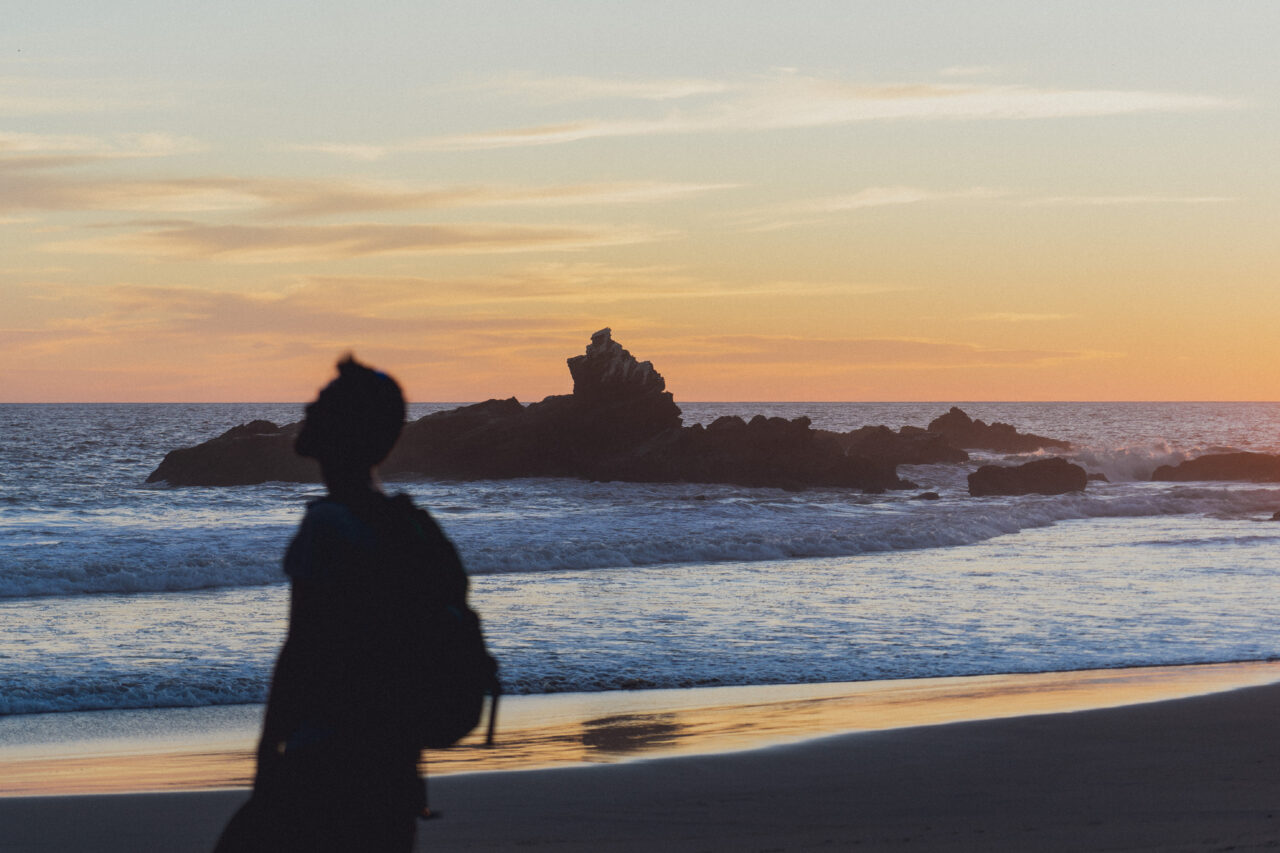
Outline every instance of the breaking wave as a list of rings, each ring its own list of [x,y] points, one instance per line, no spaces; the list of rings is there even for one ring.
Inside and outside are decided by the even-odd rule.
[[[1086,494],[975,499],[953,492],[937,501],[914,501],[909,494],[874,497],[828,491],[792,493],[721,486],[602,484],[544,480],[452,485],[446,501],[439,486],[421,485],[415,498],[435,511],[473,575],[604,569],[845,556],[965,545],[1073,519],[1169,516],[1207,514],[1231,518],[1268,517],[1280,506],[1280,488],[1251,485],[1180,485],[1128,482],[1092,484]],[[174,591],[272,584],[284,580],[278,562],[294,526],[286,521],[246,526],[193,524],[174,529],[164,527],[123,530],[111,522],[95,524],[91,519],[63,528],[12,525],[0,549],[0,598]],[[965,471],[926,465],[913,471],[954,487]]]

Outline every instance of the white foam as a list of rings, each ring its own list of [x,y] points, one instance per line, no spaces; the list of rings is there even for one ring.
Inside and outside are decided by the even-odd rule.
[[[1280,589],[1273,565],[1280,525],[1263,524],[1280,506],[1280,486],[1149,483],[1150,470],[1223,444],[1263,452],[1280,432],[1280,407],[1261,405],[961,404],[970,415],[1077,442],[1067,457],[1112,479],[1077,495],[972,499],[966,494],[966,475],[983,461],[1007,464],[1027,458],[977,453],[968,465],[903,466],[902,475],[943,496],[935,502],[821,489],[795,493],[729,486],[598,483],[558,480],[396,483],[433,511],[464,557],[512,692],[532,692],[886,678],[1280,656],[1270,625],[1280,618]],[[0,486],[0,622],[7,630],[0,656],[0,713],[255,702],[263,697],[288,610],[279,559],[314,486],[276,484],[230,489],[142,488],[139,483],[169,447],[189,444],[263,414],[248,407],[134,407],[22,409],[0,406],[0,461],[12,475]],[[829,428],[928,421],[946,406],[889,404],[777,404],[779,416],[818,415]],[[764,409],[751,403],[733,410],[747,415]],[[727,412],[709,405],[706,418]]]
[[[1266,628],[1280,618],[1280,582],[1271,557],[1280,545],[1280,526],[1237,518],[1155,516],[1073,521],[1029,529],[964,548],[902,550],[852,557],[691,564],[653,568],[494,574],[475,577],[472,599],[485,621],[508,691],[522,693],[857,680],[1257,659],[1280,656],[1280,638]],[[0,677],[7,685],[0,712],[17,713],[136,707],[194,706],[261,701],[288,614],[286,589],[276,586],[173,594],[91,596],[0,602],[0,621],[11,627]],[[1009,516],[994,511],[968,519],[992,535],[1008,528]],[[1057,513],[1043,512],[1023,521],[1046,522]]]
[[[1135,483],[1091,484],[1086,494],[975,499],[951,492],[938,501],[916,501],[902,494],[876,498],[831,491],[793,493],[722,486],[603,484],[545,480],[453,485],[450,508],[436,514],[474,575],[826,557],[969,545],[995,537],[1075,519],[1193,515],[1268,516],[1280,505],[1280,487]],[[33,531],[7,539],[0,549],[0,597],[152,592],[263,585],[284,581],[278,562],[294,526],[290,522],[246,526],[189,524],[180,528],[121,531],[117,525],[87,522],[61,530]],[[428,507],[441,497],[439,485],[409,484]],[[944,472],[956,487],[966,468]]]

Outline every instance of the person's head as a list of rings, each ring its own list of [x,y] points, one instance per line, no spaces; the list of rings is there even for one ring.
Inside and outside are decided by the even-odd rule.
[[[295,441],[295,450],[299,455],[316,459],[324,466],[354,470],[369,469],[381,462],[393,447],[403,427],[406,411],[400,386],[389,376],[359,363],[349,354],[337,363],[338,377],[321,390],[316,400],[306,407],[306,419]]]

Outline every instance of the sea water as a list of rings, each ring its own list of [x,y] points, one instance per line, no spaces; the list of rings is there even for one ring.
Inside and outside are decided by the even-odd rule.
[[[1033,458],[976,452],[967,464],[900,467],[920,488],[874,496],[840,488],[791,491],[702,484],[633,484],[544,479],[469,482],[413,480],[386,483],[431,510],[460,551],[508,692],[520,693],[845,681],[1266,659],[1280,656],[1280,521],[1280,484],[1155,483],[1148,480],[1155,466],[1225,449],[1280,452],[1280,403],[961,403],[971,416],[1074,442],[1066,457],[1108,478],[1075,495],[970,498],[964,478],[980,464]],[[286,623],[288,593],[279,560],[307,501],[322,494],[320,485],[274,483],[221,489],[144,483],[167,450],[201,442],[250,419],[298,420],[300,404],[85,405],[0,405],[0,714],[255,703],[263,700]],[[868,424],[924,426],[953,403],[682,403],[686,425],[727,414],[809,416],[817,427],[844,431]],[[413,406],[412,418],[454,404]],[[914,500],[924,490],[938,492],[940,500]]]

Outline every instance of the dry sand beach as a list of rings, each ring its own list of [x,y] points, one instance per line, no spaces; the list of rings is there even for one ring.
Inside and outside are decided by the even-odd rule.
[[[420,826],[421,850],[908,850],[1041,851],[1256,850],[1280,846],[1280,745],[1275,730],[1280,694],[1275,663],[916,681],[895,691],[884,685],[851,690],[776,689],[770,701],[706,704],[685,690],[684,707],[633,706],[630,723],[614,726],[612,746],[578,755],[576,765],[530,770],[437,775],[431,782],[432,803],[445,817]],[[8,797],[0,801],[0,851],[201,851],[209,849],[224,821],[246,794],[242,789],[161,793]],[[585,743],[588,733],[564,707],[547,721],[563,743]],[[71,766],[46,777],[50,791],[78,776]],[[516,713],[515,732],[539,729]],[[611,760],[641,755],[642,759],[592,766],[580,762]],[[226,749],[213,749],[212,766],[228,761]],[[796,741],[803,733],[858,730]],[[546,753],[522,762],[553,764]],[[791,742],[749,750],[749,743]]]

